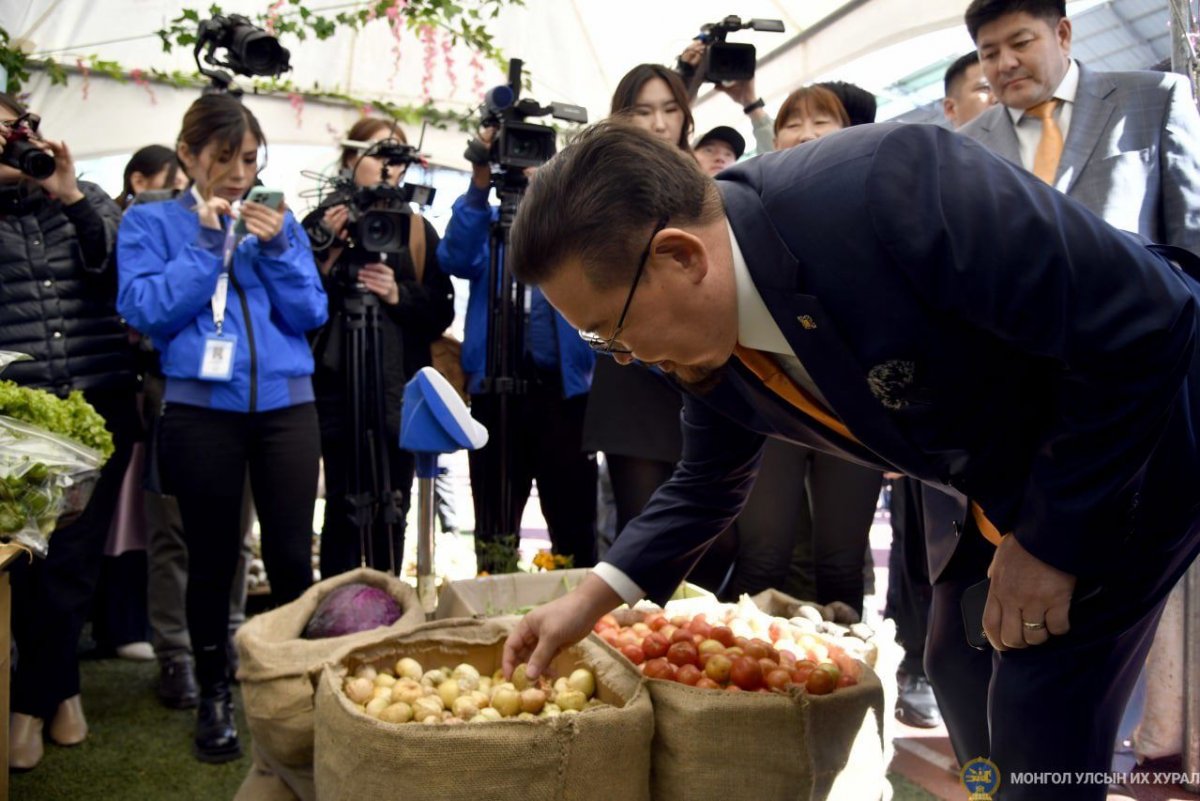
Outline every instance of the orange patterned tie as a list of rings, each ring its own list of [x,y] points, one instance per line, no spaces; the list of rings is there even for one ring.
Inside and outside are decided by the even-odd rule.
[[[772,391],[803,413],[855,444],[861,444],[845,424],[817,401],[811,394],[792,380],[775,358],[764,352],[737,345],[733,354]],[[976,503],[971,502],[971,512],[983,536],[994,545],[999,545],[1002,538],[998,530],[986,517],[983,511]]]
[[[1033,173],[1048,184],[1053,185],[1064,146],[1064,141],[1062,133],[1054,114],[1060,102],[1058,99],[1052,98],[1026,110],[1025,114],[1041,120],[1042,126],[1042,133],[1035,153]]]

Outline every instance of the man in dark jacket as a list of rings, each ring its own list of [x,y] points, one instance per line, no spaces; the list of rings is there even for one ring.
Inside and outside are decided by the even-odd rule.
[[[65,143],[44,141],[36,133],[38,120],[13,98],[0,93],[0,151],[23,136],[54,157],[56,170],[43,180],[33,180],[12,166],[0,165],[0,350],[24,353],[32,359],[11,364],[0,377],[65,396],[73,390],[81,390],[113,432],[116,451],[104,467],[89,506],[77,521],[54,532],[46,559],[17,565],[12,576],[14,605],[13,634],[18,650],[12,693],[11,766],[30,769],[41,759],[43,721],[52,739],[67,746],[82,742],[88,732],[80,700],[76,646],[97,579],[105,540],[139,424],[134,403],[136,376],[125,326],[115,310],[115,265],[111,259],[120,210],[98,186],[76,180],[73,161]]]

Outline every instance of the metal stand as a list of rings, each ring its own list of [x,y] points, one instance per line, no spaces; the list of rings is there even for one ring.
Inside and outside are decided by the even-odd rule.
[[[437,605],[437,595],[434,571],[434,557],[435,543],[434,530],[436,513],[435,494],[435,480],[440,471],[437,462],[437,455],[430,453],[416,453],[416,471],[418,479],[417,580],[417,592],[420,603],[428,618],[432,617]]]
[[[345,337],[346,405],[350,418],[351,448],[347,479],[347,498],[351,521],[358,531],[362,565],[379,569],[374,549],[373,530],[377,521],[383,525],[387,546],[387,571],[398,576],[399,568],[394,542],[394,528],[402,523],[398,501],[391,485],[391,466],[385,444],[387,438],[379,316],[379,299],[373,294],[358,287],[347,291],[343,304]]]

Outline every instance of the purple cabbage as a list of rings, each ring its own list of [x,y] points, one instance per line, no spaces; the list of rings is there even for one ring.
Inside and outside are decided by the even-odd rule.
[[[336,588],[321,600],[305,628],[302,636],[307,639],[317,639],[341,636],[392,624],[401,617],[402,609],[396,600],[384,590],[364,583],[353,583]]]

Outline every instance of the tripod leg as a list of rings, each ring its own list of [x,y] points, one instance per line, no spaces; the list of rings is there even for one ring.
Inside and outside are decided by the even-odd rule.
[[[366,355],[368,360],[370,392],[367,398],[369,418],[367,446],[370,460],[369,466],[372,476],[373,497],[377,502],[379,514],[372,522],[381,523],[386,540],[389,572],[399,576],[403,554],[396,554],[395,541],[396,527],[403,524],[392,484],[391,463],[388,450],[394,445],[388,441],[383,373],[381,334],[378,300],[368,306],[366,334]]]

